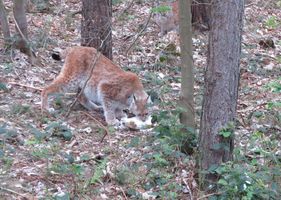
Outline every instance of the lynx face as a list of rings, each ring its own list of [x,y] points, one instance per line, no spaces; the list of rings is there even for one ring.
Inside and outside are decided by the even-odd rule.
[[[121,118],[125,115],[122,111],[129,108],[133,113],[143,119],[147,113],[146,107],[147,99],[147,95],[144,90],[141,82],[136,74],[130,72],[126,72],[121,69],[110,60],[105,57],[106,56],[101,55],[93,69],[92,75],[79,98],[79,102],[85,107],[90,110],[97,109],[103,109],[105,118],[107,123],[113,125],[119,122],[116,118]],[[92,61],[97,52],[96,49],[89,47],[71,47],[61,54],[65,56],[65,63],[58,77],[48,86],[44,88],[41,94],[42,104],[42,110],[48,109],[48,96],[53,93],[64,92],[76,92],[84,86],[85,82],[91,73],[90,71]]]
[[[134,94],[134,101],[130,106],[130,111],[136,115],[137,117],[138,115],[140,119],[144,121],[146,118],[148,113],[147,108],[146,108],[149,96],[145,93],[140,94],[137,98]]]

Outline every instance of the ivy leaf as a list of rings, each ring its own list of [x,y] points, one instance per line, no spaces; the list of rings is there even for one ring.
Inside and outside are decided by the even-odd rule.
[[[227,181],[223,179],[220,179],[218,182],[218,184],[224,185],[224,186],[228,185]]]
[[[0,82],[0,91],[6,91],[4,92],[8,91],[8,89],[4,83]]]

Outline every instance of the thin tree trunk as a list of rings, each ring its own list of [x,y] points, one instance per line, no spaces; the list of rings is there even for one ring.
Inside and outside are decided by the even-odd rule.
[[[112,32],[111,28],[112,8],[112,0],[82,0],[82,14],[81,43],[82,46],[87,46],[94,47],[100,50],[104,55],[110,59],[112,59],[112,36],[111,32]],[[101,44],[102,44],[102,48],[100,49]]]
[[[7,19],[7,15],[5,6],[2,0],[0,0],[0,23],[4,38],[6,44],[8,45],[10,42],[11,37],[10,32],[9,25]]]
[[[28,39],[28,32],[27,34],[28,29],[26,16],[25,7],[26,0],[14,0],[14,4],[13,11],[15,19],[19,27],[21,32],[22,32],[26,39]],[[17,26],[16,28],[18,29]]]
[[[201,172],[206,171],[211,167],[218,166],[222,163],[232,159],[233,141],[233,137],[223,138],[219,133],[224,129],[228,129],[228,131],[233,131],[233,127],[229,125],[235,121],[238,94],[239,74],[239,68],[241,48],[242,19],[244,8],[244,0],[229,0],[225,1],[217,0],[213,0],[211,8],[211,28],[209,38],[208,60],[207,69],[205,73],[205,87],[200,128],[200,141],[199,145],[200,153],[200,160],[199,158]],[[211,184],[216,182],[218,178],[216,174],[209,173],[204,176],[201,176],[202,185],[205,189]]]
[[[194,100],[193,96],[194,92],[194,76],[193,69],[192,46],[192,37],[191,14],[191,0],[179,0],[179,28],[180,32],[181,64],[181,86],[180,105],[187,111],[182,113],[181,114],[180,119],[181,123],[187,126],[193,132],[195,129],[195,123]],[[187,149],[183,149],[184,151],[188,151]]]
[[[15,21],[17,33],[17,38],[15,42],[14,41],[14,46],[29,57],[29,62],[33,65],[41,65],[40,61],[36,58],[36,56],[32,49],[28,40],[28,30],[25,7],[26,0],[14,0],[13,14],[14,14]]]

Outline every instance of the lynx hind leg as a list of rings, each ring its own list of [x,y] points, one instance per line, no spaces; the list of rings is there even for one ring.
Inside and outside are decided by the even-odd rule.
[[[47,110],[48,112],[49,108],[49,105],[48,98],[50,94],[52,94],[56,93],[60,91],[60,89],[59,85],[58,85],[54,83],[51,84],[43,89],[41,93],[41,112],[43,112],[43,110]]]
[[[84,93],[84,91],[79,97],[78,99],[82,106],[84,106],[86,109],[91,110],[101,110],[103,107],[100,105],[98,105],[93,102],[88,98],[86,96]]]
[[[66,91],[68,87],[69,83],[69,81],[64,81],[61,77],[57,77],[51,84],[43,89],[41,93],[41,111],[45,110],[49,110],[49,104],[48,99],[51,94],[60,93],[62,93]],[[78,87],[77,88],[78,90]]]

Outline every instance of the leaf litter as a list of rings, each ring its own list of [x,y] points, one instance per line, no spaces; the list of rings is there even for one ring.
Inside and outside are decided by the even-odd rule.
[[[91,113],[97,121],[84,114],[84,110],[78,104],[67,118],[63,117],[64,111],[73,98],[62,96],[55,97],[56,107],[63,112],[57,112],[47,117],[42,117],[40,111],[40,90],[54,79],[60,70],[62,63],[53,61],[50,56],[53,49],[58,47],[63,49],[69,46],[80,45],[80,26],[81,18],[80,14],[70,15],[81,9],[81,2],[76,0],[67,0],[63,1],[51,0],[49,9],[45,12],[39,12],[31,1],[27,16],[29,28],[29,37],[43,63],[43,67],[30,66],[25,55],[16,50],[11,54],[4,54],[1,42],[0,82],[6,86],[0,86],[0,165],[0,199],[35,199],[44,198],[67,199],[71,197],[81,199],[128,199],[132,198],[155,199],[161,192],[159,186],[166,188],[178,185],[179,189],[170,189],[176,192],[178,199],[190,199],[190,195],[197,196],[199,192],[195,177],[196,170],[193,158],[187,161],[183,156],[176,157],[172,160],[173,166],[167,164],[168,160],[153,152],[158,143],[149,143],[153,130],[149,129],[142,131],[132,129],[116,130],[109,128],[105,131],[102,113]],[[281,19],[281,14],[276,7],[259,0],[253,0],[245,10],[245,24],[243,38],[240,87],[237,117],[241,125],[235,133],[238,137],[237,142],[255,131],[265,129],[269,132],[271,128],[281,132],[280,122],[272,118],[257,117],[269,112],[270,108],[280,116],[280,108],[277,103],[281,101],[280,91],[274,92],[281,84],[281,61],[277,59],[281,54],[281,41],[280,32],[281,26],[275,26],[275,19]],[[171,75],[180,78],[179,73],[175,73],[170,69],[177,68],[180,64],[179,56],[174,56],[158,68],[156,64],[166,52],[162,50],[171,43],[176,45],[176,51],[179,51],[179,41],[177,33],[171,32],[162,37],[158,37],[159,29],[152,19],[145,31],[135,43],[130,51],[126,54],[135,37],[147,20],[153,1],[139,1],[132,3],[126,0],[113,6],[113,49],[114,61],[126,69],[135,70],[144,81],[148,72],[154,73],[162,80]],[[194,35],[193,44],[194,52],[196,108],[200,109],[203,86],[203,74],[206,66],[207,40],[207,33]],[[179,93],[180,83],[174,81],[170,81],[172,89],[176,95],[166,94],[167,99],[176,99]],[[275,42],[275,48],[265,48],[258,43],[269,38]],[[12,3],[6,0],[4,2],[8,10],[10,27],[12,27],[11,13]],[[158,171],[151,167],[151,157],[163,169]],[[70,131],[73,135],[66,135],[67,140],[62,136]],[[145,88],[155,87],[146,82]],[[108,132],[102,143],[100,139]],[[10,83],[19,83],[22,85],[8,84]]]

